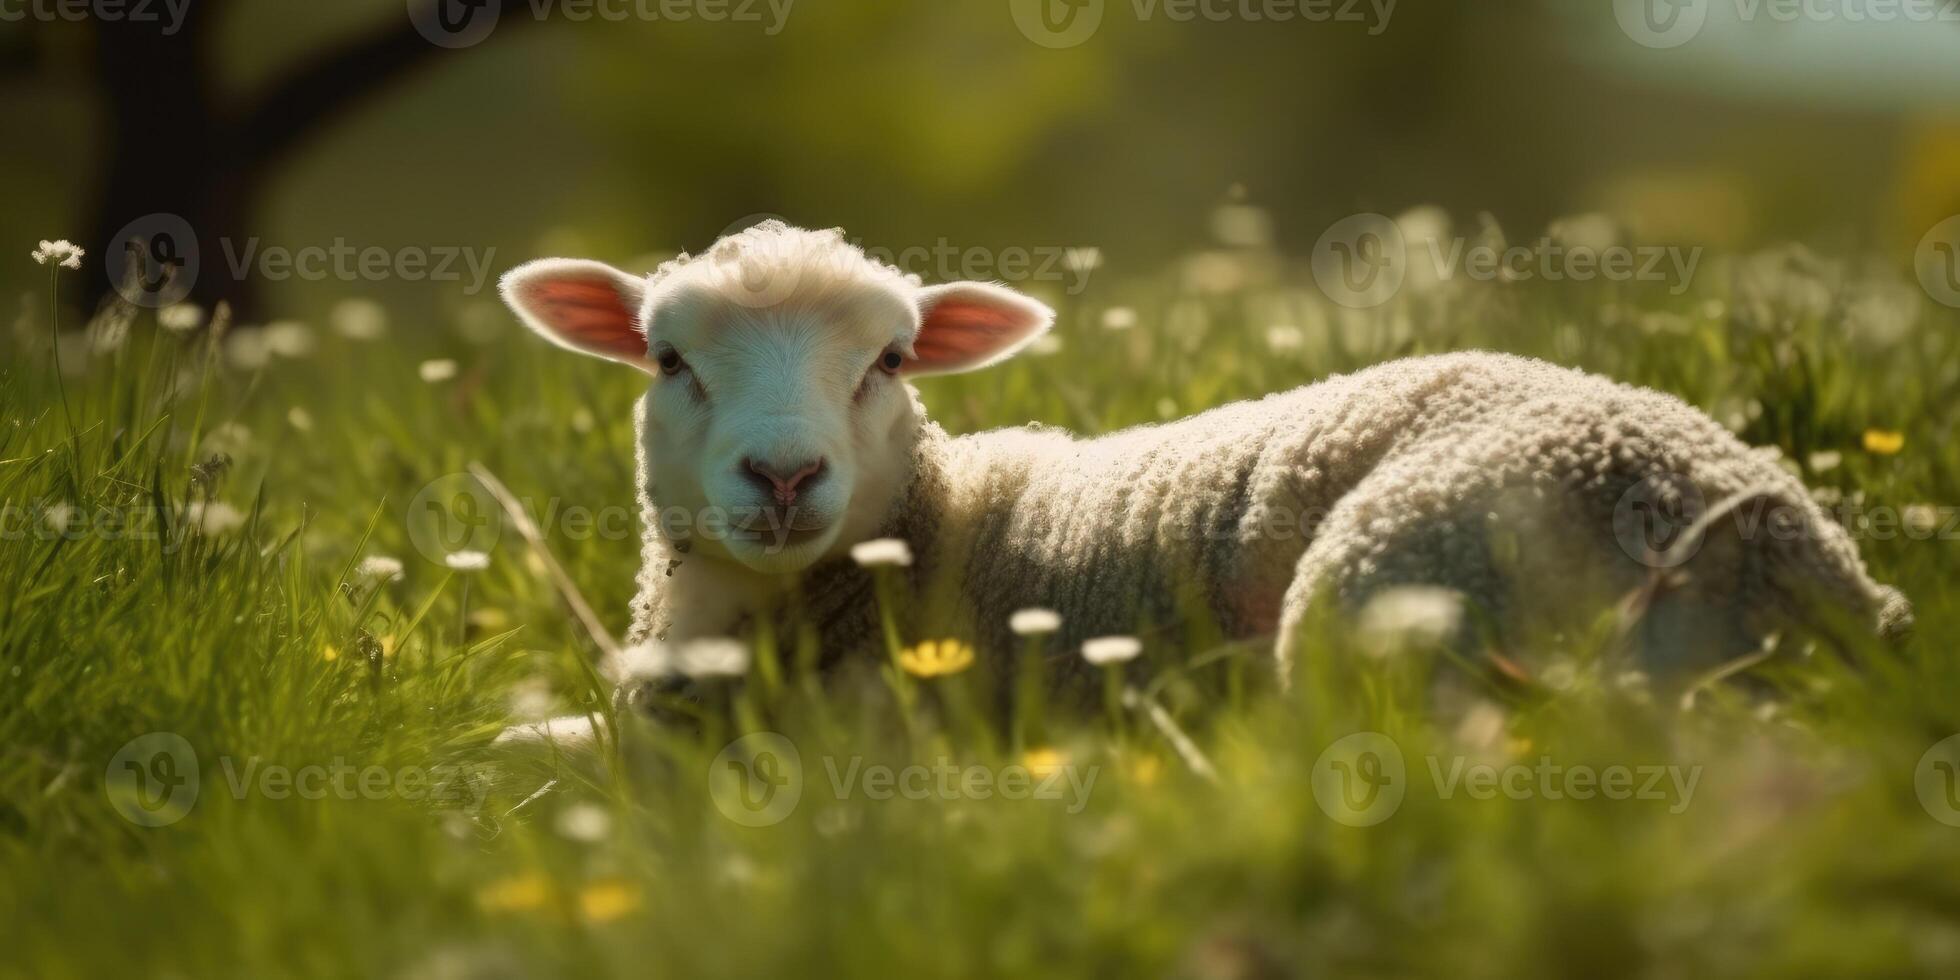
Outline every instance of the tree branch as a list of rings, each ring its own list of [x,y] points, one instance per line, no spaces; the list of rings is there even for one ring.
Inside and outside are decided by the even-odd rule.
[[[407,16],[308,62],[286,75],[258,104],[239,117],[232,150],[252,166],[264,166],[288,152],[331,121],[407,75],[437,55],[451,52],[425,38]],[[476,18],[498,15],[497,30],[506,31],[534,20],[526,0],[475,0],[483,8],[473,12]],[[470,0],[430,0],[441,3],[467,4]]]

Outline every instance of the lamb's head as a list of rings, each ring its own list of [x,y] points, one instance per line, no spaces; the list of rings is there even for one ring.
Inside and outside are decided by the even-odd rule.
[[[702,553],[771,573],[793,572],[877,534],[907,476],[921,419],[907,376],[970,370],[1002,360],[1040,335],[1053,321],[1047,307],[1001,286],[969,281],[922,288],[917,279],[869,258],[835,231],[812,232],[770,221],[723,239],[702,255],[675,259],[644,280],[590,260],[548,259],[525,264],[503,278],[502,295],[525,323],[561,346],[632,365],[653,378],[642,403],[640,436],[663,533]]]

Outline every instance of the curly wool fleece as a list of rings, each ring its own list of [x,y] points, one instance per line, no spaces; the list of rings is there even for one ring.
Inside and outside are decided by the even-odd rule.
[[[1821,600],[1894,636],[1911,622],[1904,598],[1870,580],[1851,541],[1768,451],[1751,450],[1714,421],[1674,397],[1518,356],[1475,352],[1406,359],[1176,421],[1087,439],[1037,426],[952,437],[932,422],[920,422],[910,476],[882,531],[909,542],[916,559],[903,575],[915,593],[951,602],[911,602],[910,609],[955,607],[954,621],[994,657],[1017,649],[1007,621],[1015,610],[1038,605],[1061,613],[1062,632],[1050,649],[1072,650],[1084,638],[1170,624],[1200,611],[1230,638],[1274,636],[1283,674],[1309,609],[1323,596],[1348,613],[1397,586],[1438,586],[1462,594],[1486,638],[1522,637],[1536,623],[1582,624],[1668,570],[1668,588],[1652,588],[1638,638],[1649,667],[1694,666],[1746,652],[1783,625],[1822,624],[1811,612]],[[803,622],[815,622],[826,660],[878,646],[880,633],[870,574],[845,560],[807,569],[796,592]],[[662,587],[680,554],[655,532],[649,537],[633,638],[644,641],[663,631]],[[1678,532],[1652,552],[1641,546],[1656,512]]]

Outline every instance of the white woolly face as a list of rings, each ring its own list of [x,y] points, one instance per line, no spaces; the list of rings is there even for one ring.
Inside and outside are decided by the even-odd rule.
[[[644,401],[641,431],[653,499],[659,502],[665,534],[676,541],[690,537],[710,554],[718,552],[761,572],[790,572],[875,534],[904,478],[919,420],[907,385],[899,376],[917,330],[917,313],[907,297],[889,289],[865,287],[815,306],[781,305],[754,311],[703,289],[682,289],[651,310],[650,351],[657,370]]]
[[[806,232],[771,222],[724,241],[696,259],[678,261],[644,282],[597,263],[553,259],[529,263],[506,276],[502,292],[526,323],[563,346],[632,364],[653,377],[641,404],[640,429],[648,483],[665,537],[689,543],[690,553],[725,559],[764,573],[792,573],[878,533],[908,473],[920,419],[907,375],[967,370],[1007,357],[1048,328],[1053,316],[1045,307],[1001,287],[966,282],[927,288],[869,260],[834,232]]]

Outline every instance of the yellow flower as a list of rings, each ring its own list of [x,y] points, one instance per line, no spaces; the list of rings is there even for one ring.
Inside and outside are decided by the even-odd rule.
[[[1878,455],[1895,455],[1903,449],[1905,442],[1905,435],[1899,431],[1876,429],[1867,429],[1863,435],[1863,447],[1866,452]]]
[[[550,901],[553,890],[551,881],[535,872],[498,879],[479,890],[477,894],[478,905],[486,911],[499,912],[528,911],[543,907]]]
[[[325,645],[322,652],[323,659],[329,662],[337,660],[340,655],[336,647],[329,645]]]
[[[1145,754],[1134,757],[1128,768],[1128,774],[1132,782],[1137,786],[1146,788],[1156,785],[1163,772],[1162,760],[1158,756]]]
[[[617,920],[638,909],[640,905],[640,891],[631,883],[617,877],[592,882],[581,891],[578,898],[579,909],[583,918],[592,923],[603,923]]]
[[[1045,778],[1063,770],[1068,764],[1068,757],[1058,750],[1048,747],[1038,747],[1027,750],[1022,757],[1022,763],[1034,777]]]
[[[971,666],[974,660],[974,652],[971,646],[954,639],[937,641],[925,641],[902,651],[899,658],[900,666],[908,673],[921,678],[929,678],[959,673]]]

